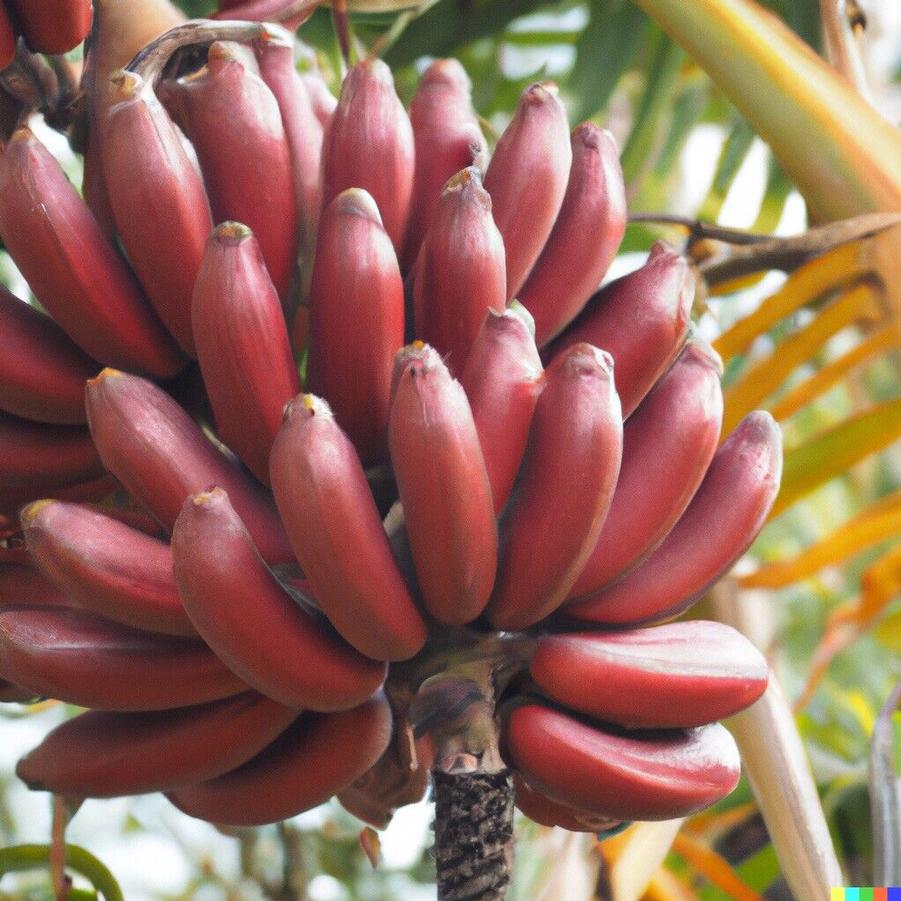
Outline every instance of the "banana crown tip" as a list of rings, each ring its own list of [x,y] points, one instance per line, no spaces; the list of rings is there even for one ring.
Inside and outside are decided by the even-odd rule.
[[[90,386],[98,385],[109,379],[124,377],[126,373],[112,367],[104,367],[97,375],[87,380],[87,385]]]
[[[41,510],[51,504],[55,503],[54,499],[46,498],[34,501],[25,506],[20,512],[20,521],[23,528],[28,528],[38,516]]]
[[[118,69],[109,78],[110,83],[116,88],[118,94],[125,98],[132,97],[136,95],[144,86],[144,79],[137,73],[127,69]]]
[[[359,216],[370,220],[383,228],[383,222],[379,209],[372,195],[364,189],[356,187],[351,187],[341,192],[335,200],[337,210],[340,214]]]
[[[242,223],[235,221],[226,221],[217,225],[212,232],[212,236],[217,239],[222,240],[237,242],[245,240],[253,236],[252,230],[247,226]]]
[[[218,500],[227,499],[228,495],[224,488],[216,486],[213,486],[201,492],[194,494],[191,498],[191,502],[193,506],[205,506]]]

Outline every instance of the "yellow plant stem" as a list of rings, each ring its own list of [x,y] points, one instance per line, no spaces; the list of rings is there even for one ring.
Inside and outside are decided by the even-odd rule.
[[[824,567],[837,564],[872,546],[901,534],[901,489],[875,502],[840,527],[793,558],[770,563],[738,579],[740,586],[747,588],[755,587],[775,589],[784,587],[809,577]]]
[[[879,293],[870,283],[862,283],[842,294],[826,306],[807,324],[780,342],[771,355],[754,363],[724,395],[725,410],[723,424],[723,435],[728,435],[746,414],[757,407],[778,388],[795,369],[813,358],[828,340],[843,329],[861,320],[871,320],[879,315]]]

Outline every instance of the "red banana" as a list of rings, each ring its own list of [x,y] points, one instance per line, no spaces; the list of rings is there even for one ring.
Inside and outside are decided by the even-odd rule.
[[[339,100],[332,94],[320,72],[314,68],[301,73],[301,78],[307,90],[314,114],[324,130],[324,134],[328,133]]]
[[[205,437],[200,428],[176,402],[159,387],[143,379],[113,370],[106,370],[87,383],[86,406],[91,435],[106,468],[115,475],[132,495],[157,517],[167,529],[171,530],[187,496],[217,484],[226,490],[264,558],[271,563],[292,562],[293,555],[271,498]]]
[[[505,721],[504,740],[513,765],[533,789],[567,806],[619,820],[652,820],[675,819],[712,805],[734,789],[740,776],[740,758],[734,740],[723,726],[716,724],[689,731],[613,732],[534,702],[514,708]]]
[[[82,42],[90,32],[93,12],[91,0],[7,0],[28,46],[33,52],[58,55],[70,51]]]
[[[314,246],[322,198],[321,168],[325,128],[316,115],[307,85],[296,69],[294,61],[295,41],[293,35],[266,28],[255,45],[261,77],[277,100],[291,156],[296,203],[302,248],[306,254]]]
[[[484,184],[492,199],[493,214],[506,246],[507,298],[516,297],[550,235],[565,195],[572,157],[566,113],[558,98],[556,84],[534,83],[523,92],[515,115],[498,142],[485,176]]]
[[[29,564],[13,563],[0,563],[0,606],[57,607],[67,607],[72,605],[66,594],[56,587],[31,565],[29,556]]]
[[[365,464],[385,459],[393,359],[404,341],[404,301],[403,286],[393,246],[372,197],[364,191],[353,189],[342,192],[323,212],[319,230],[310,291],[308,381],[309,389],[327,400],[341,426],[353,442]]]
[[[216,42],[210,47],[206,66],[202,73],[179,82],[186,119],[185,130],[197,152],[215,222],[230,220],[242,222],[252,230],[259,244],[266,267],[280,297],[285,300],[295,273],[298,244],[298,214],[293,187],[293,169],[289,147],[277,100],[260,76],[244,63],[237,48],[226,42]]]
[[[543,370],[533,336],[520,309],[506,309],[500,316],[490,311],[474,341],[460,380],[470,403],[491,486],[495,515],[499,514],[507,502],[526,447],[529,429],[535,406],[543,384],[541,376]]]
[[[768,412],[756,411],[746,416],[717,452],[700,487],[683,515],[666,538],[648,558],[619,581],[566,608],[564,616],[584,622],[615,624],[631,624],[670,618],[691,606],[748,548],[763,525],[778,491],[782,466],[781,435],[778,426]]]
[[[722,367],[718,356],[709,346],[696,343],[689,345],[625,424],[623,436],[623,463],[608,515],[591,555],[568,596],[574,599],[595,591],[620,576],[644,557],[662,540],[681,516],[701,482],[719,443],[723,406],[720,378]]]
[[[291,598],[259,556],[250,537],[221,488],[187,498],[173,532],[172,547],[175,576],[186,610],[197,630],[218,656],[251,687],[288,706],[320,710],[346,709],[362,702],[380,687],[385,676],[386,665],[365,658],[346,645]]]
[[[609,506],[618,477],[622,450],[622,420],[609,356],[590,345],[578,344],[553,361],[544,374],[544,388],[537,401],[523,463],[514,493],[501,521],[501,549],[497,581],[487,613],[494,627],[507,631],[525,628],[549,615],[564,600],[595,544]]]
[[[212,224],[209,206],[202,179],[192,162],[173,123],[148,84],[134,72],[122,71],[111,80],[109,106],[104,111],[99,131],[104,177],[119,236],[131,263],[159,316],[184,350],[193,356],[194,347],[191,326],[191,296]]]
[[[512,778],[514,787],[516,807],[533,822],[550,827],[559,827],[575,832],[589,832],[597,834],[618,826],[621,821],[579,810],[571,806],[554,801],[531,788],[523,779],[519,773],[514,773]]]
[[[7,509],[6,499],[18,495],[21,490],[33,494],[41,491],[94,479],[103,474],[103,467],[88,430],[84,426],[56,425],[35,422],[0,413],[0,509]]]
[[[388,703],[381,694],[347,712],[326,714],[305,713],[267,749],[236,770],[214,779],[167,793],[168,800],[186,814],[220,824],[246,826],[277,822],[319,805],[357,779],[378,761],[391,739],[392,717]]]
[[[411,275],[415,332],[417,337],[433,346],[442,356],[452,373],[458,376],[462,373],[473,342],[488,312],[503,313],[506,303],[506,279],[504,242],[491,214],[491,199],[483,187],[478,168],[470,167],[458,173],[445,185],[432,211],[430,224]]]
[[[331,121],[325,142],[323,204],[327,205],[342,191],[354,187],[366,190],[374,199],[387,232],[395,248],[400,249],[404,236],[410,207],[414,167],[414,139],[409,119],[395,91],[391,70],[383,61],[374,57],[360,62],[350,69],[343,81],[340,99]]]
[[[39,301],[69,336],[90,356],[104,363],[160,377],[170,377],[182,369],[186,361],[142,295],[128,269],[104,235],[94,217],[53,156],[27,128],[20,128],[6,145],[0,158],[0,235]]]
[[[0,3],[0,71],[7,68],[14,61],[16,53],[16,34],[8,13],[5,7]],[[17,688],[13,685],[13,689]]]
[[[18,515],[20,508],[26,504],[51,494],[58,500],[101,502],[121,488],[113,477],[105,474],[99,477],[60,485],[57,479],[50,478],[45,482],[31,480],[16,487],[0,488],[0,525],[5,521],[18,523]],[[8,544],[0,547],[0,559],[8,559]],[[23,560],[28,561],[27,551],[22,550]],[[17,558],[15,551],[12,558]]]
[[[0,702],[7,703],[30,703],[38,699],[35,693],[31,690],[22,688],[9,681],[0,679]]]
[[[241,693],[248,688],[201,642],[137,631],[79,610],[17,607],[0,610],[0,675],[41,695],[85,707],[123,711],[159,710],[202,703]]]
[[[606,285],[594,295],[574,322],[547,349],[543,356],[552,358],[574,343],[586,341],[604,349],[613,357],[616,367],[616,381],[624,418],[628,417],[676,357],[684,344],[688,334],[693,293],[693,277],[686,260],[660,240],[653,247],[646,263],[635,271]]]
[[[78,349],[54,322],[14,296],[4,288],[0,286],[0,408],[23,418],[58,424],[80,424],[85,422],[84,401],[84,382],[100,368],[99,364]]]
[[[432,63],[423,74],[412,101],[409,114],[415,141],[415,168],[411,206],[402,259],[405,272],[414,264],[421,243],[430,226],[434,207],[446,182],[456,173],[471,165],[483,172],[487,163],[487,148],[471,100],[471,82],[462,65],[456,59],[441,59]]]
[[[245,763],[276,739],[298,716],[298,712],[249,691],[240,695],[198,706],[159,711],[126,713],[91,710],[66,721],[49,733],[40,744],[17,762],[16,774],[31,790],[42,790],[77,798],[105,798],[168,790],[178,786],[217,777]]]
[[[404,513],[406,530],[422,598],[430,614],[442,623],[460,624],[472,621],[481,614],[492,590],[497,564],[497,530],[489,481],[472,414],[462,386],[453,379],[434,348],[419,344],[404,349],[399,357],[398,376],[389,425],[390,452]]]
[[[753,644],[733,628],[717,622],[685,621],[650,628],[608,633],[550,634],[541,636],[529,667],[533,680],[550,698],[582,714],[630,728],[683,728],[700,726],[733,715],[755,701],[767,687],[768,669],[766,660]]]
[[[139,629],[179,636],[197,636],[183,607],[174,581],[171,550],[167,544],[86,506],[51,500],[40,500],[26,507],[21,515],[26,542],[34,563],[46,577],[68,596],[71,604],[113,621]]]
[[[542,251],[517,297],[535,319],[536,342],[540,347],[561,331],[579,312],[600,284],[621,243],[627,219],[625,188],[616,145],[612,135],[587,121],[572,132],[572,162],[565,196],[553,228]]]
[[[268,458],[272,443],[280,427],[284,405],[300,390],[300,379],[291,349],[279,299],[254,236],[248,228],[238,223],[227,222],[216,227],[210,238],[193,293],[192,318],[197,356],[220,436],[262,482],[268,483]]]
[[[341,635],[358,650],[377,660],[400,660],[410,658],[425,645],[426,627],[411,598],[392,552],[366,477],[354,447],[335,421],[327,403],[310,395],[304,395],[287,405],[284,424],[272,450],[271,467],[273,488],[282,519],[318,604]]]

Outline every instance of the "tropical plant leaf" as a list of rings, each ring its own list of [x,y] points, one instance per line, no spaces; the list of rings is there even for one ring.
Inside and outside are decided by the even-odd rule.
[[[699,218],[715,221],[730,189],[752,146],[755,134],[744,118],[736,113],[728,135],[722,147],[711,187],[698,213]]]
[[[828,481],[842,473],[867,456],[884,448],[901,436],[901,397],[875,405],[808,440],[785,453],[781,488],[770,515],[774,519],[800,499]]]
[[[673,851],[678,854],[690,864],[694,870],[709,882],[735,901],[763,901],[763,897],[744,882],[727,860],[703,842],[690,836],[683,830],[676,835],[673,845]]]
[[[599,844],[599,849],[607,864],[607,873],[612,897],[618,901],[638,901],[663,863],[685,819],[677,819],[668,821],[635,823],[621,834],[605,840]]]

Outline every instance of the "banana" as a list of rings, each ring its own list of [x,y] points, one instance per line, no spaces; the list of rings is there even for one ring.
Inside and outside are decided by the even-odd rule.
[[[591,298],[577,318],[543,353],[544,359],[551,359],[573,343],[588,342],[604,349],[613,357],[616,367],[617,392],[620,396],[624,418],[629,416],[680,352],[688,336],[693,290],[693,279],[687,261],[662,241],[658,241],[652,248],[647,262],[637,270],[606,285]]]
[[[303,715],[264,751],[239,768],[214,779],[167,793],[167,798],[184,813],[219,824],[245,826],[277,822],[323,803],[361,776],[376,763],[391,739],[392,719],[390,707],[381,694],[353,709],[342,713]]]
[[[470,403],[491,486],[495,515],[499,514],[505,505],[512,489],[525,449],[534,408],[543,384],[541,377],[543,369],[533,337],[523,316],[524,311],[511,308],[499,315],[490,311],[474,341],[461,377],[461,381]]]
[[[254,236],[246,226],[233,222],[217,225],[210,238],[193,293],[192,320],[197,356],[220,436],[238,455],[259,480],[268,484],[268,461],[270,449],[281,424],[283,407],[300,389],[300,379],[291,349],[279,299]]]
[[[372,196],[380,212],[383,223],[395,249],[401,249],[411,202],[415,154],[413,133],[408,116],[396,94],[391,70],[382,60],[373,57],[359,62],[349,70],[342,83],[341,95],[326,136],[324,152],[324,176],[323,205],[327,205],[344,190],[355,187],[365,190]]]
[[[310,337],[307,377],[309,390],[325,398],[365,464],[385,460],[393,359],[404,340],[404,298],[402,282],[394,249],[372,197],[363,190],[352,189],[342,192],[324,209],[320,225],[310,291],[309,327]]]
[[[505,719],[503,737],[511,763],[532,789],[559,803],[615,820],[660,820],[681,817],[714,804],[734,789],[740,777],[740,757],[734,741],[723,726],[715,724],[692,730],[625,732],[575,719],[565,713],[536,703],[527,703],[514,708]]]
[[[588,832],[596,834],[602,833],[619,826],[621,821],[579,810],[571,806],[554,801],[531,788],[518,773],[514,773],[512,778],[514,789],[516,807],[533,822],[550,827],[559,827],[575,832]]]
[[[0,409],[20,417],[49,423],[71,425],[85,423],[84,400],[84,382],[101,367],[77,347],[53,321],[0,286]]]
[[[685,512],[664,540],[650,556],[618,582],[566,607],[563,616],[582,622],[618,625],[639,623],[670,618],[691,606],[748,548],[763,525],[778,491],[782,467],[781,434],[773,418],[765,411],[755,411],[744,418],[715,455],[702,483]]]
[[[18,514],[21,507],[37,499],[52,494],[56,499],[73,501],[102,502],[121,489],[115,479],[108,475],[103,475],[99,477],[62,485],[57,484],[58,479],[49,479],[43,483],[34,479],[16,487],[0,488],[0,525],[0,530],[7,529],[7,533],[16,533],[15,542],[22,537],[18,532]],[[30,561],[27,552],[22,548],[13,548],[10,557],[10,544],[8,540],[0,544],[0,560],[5,559],[17,560],[21,556],[24,562]]]
[[[483,172],[487,164],[487,147],[471,101],[471,82],[462,65],[456,59],[441,59],[432,63],[423,74],[411,103],[409,114],[415,141],[415,166],[411,207],[402,257],[404,272],[411,268],[430,225],[435,205],[445,184],[453,175],[473,165]]]
[[[92,0],[7,0],[27,45],[33,52],[58,55],[70,51],[82,42],[90,32],[92,20]]]
[[[0,702],[7,703],[30,703],[38,699],[35,692],[20,687],[8,681],[0,679]]]
[[[66,594],[54,585],[32,566],[29,558],[29,563],[0,563],[0,606],[5,607],[17,606],[40,607],[68,607],[73,605]]]
[[[16,34],[8,13],[5,7],[0,3],[0,71],[4,70],[13,63],[16,53]]]
[[[44,696],[85,707],[119,711],[159,710],[198,704],[245,692],[248,687],[201,642],[143,632],[108,621],[84,611],[68,609],[14,607],[0,610],[0,676]]]
[[[12,502],[23,494],[33,497],[38,492],[79,483],[95,479],[103,473],[103,467],[88,430],[83,426],[39,423],[0,413],[0,472],[2,476],[0,483],[0,510],[8,509]]]
[[[629,728],[684,728],[700,726],[733,715],[753,703],[767,687],[768,667],[763,655],[741,634],[727,625],[706,621],[685,621],[650,628],[608,633],[547,634],[540,637],[529,667],[533,680],[551,699],[581,713]]]
[[[561,331],[577,315],[600,284],[621,243],[627,219],[625,189],[616,143],[610,133],[586,121],[572,132],[572,161],[565,196],[552,230],[542,251],[517,297],[535,319],[536,343],[541,347]]]
[[[322,200],[321,167],[325,131],[314,110],[307,86],[295,67],[294,58],[294,35],[268,27],[255,44],[260,75],[277,100],[291,156],[297,213],[299,217],[300,241],[305,256],[310,254],[314,245]]]
[[[187,363],[144,298],[125,264],[103,234],[95,218],[66,177],[58,162],[27,128],[19,128],[6,145],[0,157],[0,236],[41,304],[80,348],[102,363],[164,378],[173,376]]]
[[[242,61],[240,53],[243,48],[226,42],[216,42],[210,46],[205,69],[199,74],[180,81],[183,106],[186,116],[185,131],[197,152],[215,222],[233,220],[246,224],[254,233],[271,279],[280,297],[285,301],[295,274],[298,245],[298,215],[294,192],[288,188],[293,184],[293,169],[290,150],[277,100],[261,77]]]
[[[291,598],[259,556],[250,537],[221,488],[188,497],[173,532],[172,547],[175,577],[187,612],[197,630],[218,656],[251,687],[288,706],[319,710],[347,709],[362,702],[380,687],[387,671],[385,665],[363,657],[345,644]]]
[[[462,386],[453,379],[434,348],[419,344],[406,347],[399,356],[397,382],[389,425],[390,452],[404,513],[406,531],[423,600],[430,614],[444,624],[468,623],[480,615],[490,595],[497,566],[497,530],[489,481],[472,414]]]
[[[343,637],[359,651],[377,660],[402,660],[414,656],[424,645],[427,635],[425,624],[414,604],[392,552],[364,472],[354,448],[336,422],[326,402],[306,394],[287,404],[284,424],[272,450],[271,471],[276,502],[301,566],[320,608]]]
[[[301,78],[307,90],[314,114],[322,126],[324,134],[328,133],[339,101],[330,91],[320,71],[316,67],[301,73]],[[314,55],[312,62],[315,67],[316,61]]]
[[[595,545],[613,494],[620,466],[622,447],[622,419],[609,356],[589,345],[579,343],[554,360],[544,374],[544,387],[536,405],[524,460],[513,495],[501,521],[501,550],[497,581],[487,613],[492,625],[506,631],[526,628],[553,612],[566,596]]]
[[[623,438],[623,463],[609,512],[591,556],[569,594],[571,600],[593,592],[617,578],[647,555],[665,536],[683,513],[702,480],[718,445],[723,413],[723,403],[720,379],[722,368],[718,355],[707,345],[696,342],[687,347],[625,424]]]
[[[215,19],[281,22],[286,28],[294,31],[310,17],[318,4],[312,0],[234,0],[227,0],[218,4],[219,9],[211,17]]]
[[[475,166],[461,171],[447,182],[432,210],[431,221],[411,275],[415,335],[439,351],[454,376],[462,373],[473,342],[488,312],[503,313],[506,305],[506,279],[504,241],[492,217],[491,199],[482,186],[480,171]]]
[[[250,691],[239,695],[197,706],[150,712],[128,712],[88,711],[68,720],[51,731],[40,744],[19,760],[15,773],[30,788],[78,798],[105,798],[168,790],[178,786],[211,779],[242,765],[275,740],[300,713]]]
[[[167,529],[171,529],[187,496],[211,485],[219,485],[226,490],[264,558],[270,563],[292,562],[294,558],[271,498],[206,438],[199,427],[177,403],[159,387],[139,377],[108,369],[87,383],[86,406],[91,435],[106,468],[118,478],[133,497],[154,514]]]
[[[172,556],[168,544],[86,506],[52,500],[40,500],[26,507],[20,514],[26,542],[34,563],[47,579],[65,593],[72,605],[133,628],[177,636],[196,637],[196,632],[183,608],[172,571]]]
[[[498,142],[484,178],[484,187],[491,196],[493,215],[504,240],[506,251],[507,299],[516,297],[550,235],[565,195],[572,156],[566,112],[559,99],[556,85],[547,82],[533,84],[522,93],[515,115]]]
[[[129,259],[155,310],[184,351],[193,356],[194,348],[191,326],[191,296],[212,223],[205,187],[182,143],[181,137],[151,88],[138,74],[123,70],[111,79],[108,108],[104,109],[98,131],[104,178],[118,233]]]

